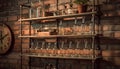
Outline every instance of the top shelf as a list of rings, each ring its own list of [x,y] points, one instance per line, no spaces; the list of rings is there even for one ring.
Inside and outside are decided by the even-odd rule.
[[[54,16],[42,17],[32,18],[20,19],[17,21],[29,21],[38,20],[42,20],[55,19],[67,18],[74,17],[84,16],[89,15],[95,14],[97,12],[87,12],[83,13],[76,14],[64,15]]]

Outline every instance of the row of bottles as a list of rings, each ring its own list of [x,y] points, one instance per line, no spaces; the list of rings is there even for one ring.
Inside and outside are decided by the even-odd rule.
[[[62,20],[59,21],[59,27],[57,27],[57,26],[54,22],[50,24],[45,24],[33,23],[32,25],[31,34],[35,35],[40,36],[40,34],[46,32],[48,36],[49,35],[79,35],[84,34],[88,35],[92,34],[93,28],[93,26],[91,22],[89,21],[90,22],[85,22],[85,18],[81,20],[83,21],[81,23],[79,20],[75,19],[76,20],[69,22],[71,23],[67,23]]]
[[[32,54],[36,54],[44,56],[59,56],[74,57],[85,57],[83,56],[87,57],[85,56],[90,57],[93,55],[94,52],[95,56],[98,56],[100,53],[99,49],[96,47],[96,48],[93,52],[92,45],[91,41],[86,39],[82,40],[67,40],[69,39],[60,40],[57,42],[49,42],[41,41],[38,39],[36,40],[31,40],[31,44],[30,53]]]
[[[87,34],[91,34],[93,30],[92,29],[93,25],[92,27],[92,23],[88,22],[90,23],[85,22],[85,18],[84,17],[80,23],[79,20],[75,19],[73,23],[71,24],[64,24],[62,20],[60,21],[59,26],[59,34],[62,35],[76,35]]]

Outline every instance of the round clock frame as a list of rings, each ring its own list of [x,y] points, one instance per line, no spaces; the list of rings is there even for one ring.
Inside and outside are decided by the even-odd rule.
[[[13,38],[14,40],[13,35],[13,34],[11,29],[8,25],[4,23],[0,23],[0,55],[4,55],[8,53],[9,53],[13,46],[14,42]]]

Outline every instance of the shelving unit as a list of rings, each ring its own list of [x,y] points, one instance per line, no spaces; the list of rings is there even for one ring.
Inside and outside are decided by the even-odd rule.
[[[101,58],[99,49],[95,49],[98,47],[95,47],[97,34],[95,31],[95,17],[96,11],[92,11],[94,12],[88,12],[75,14],[63,15],[50,16],[44,17],[28,18],[22,19],[22,16],[20,15],[21,18],[17,21],[20,21],[20,35],[18,37],[22,39],[23,38],[29,38],[30,43],[28,44],[30,45],[27,53],[21,53],[21,58],[22,56],[31,57],[46,58],[50,58],[57,59],[56,61],[60,59],[66,59],[87,60],[91,60],[92,62],[92,69],[95,69],[95,63],[96,59]],[[47,34],[47,36],[45,32],[43,35],[38,35],[39,32],[38,29],[35,29],[33,28],[32,24],[36,24],[36,23],[33,23],[37,21],[40,23],[37,23],[38,24],[49,24],[49,23],[52,18],[54,22],[57,22],[53,24],[57,25],[56,26],[56,31],[54,31],[58,34],[53,34],[51,35],[49,31],[44,31],[48,33]],[[75,27],[70,28],[67,25],[67,29],[71,31],[72,30],[72,33],[69,34],[65,34],[66,32],[65,33],[66,29],[65,31],[66,25],[64,28],[62,31],[62,33],[64,29],[64,34],[62,34],[58,32],[61,32],[61,24],[62,26],[66,18],[73,18],[71,19],[66,20],[69,21],[71,20],[75,22],[74,23],[72,26],[74,26],[75,25]],[[28,29],[27,29],[29,33],[30,34],[26,34],[28,35],[23,34],[23,28],[24,22],[28,22]],[[77,27],[78,26],[79,26],[78,29],[82,28],[82,33],[79,33],[80,31],[75,32],[78,33],[80,34],[73,34],[74,30],[75,31],[77,30],[74,28]],[[83,30],[85,26],[90,29],[88,31],[87,29],[87,34],[85,33],[86,31],[83,31]],[[90,26],[86,26],[86,21],[87,17],[90,22],[91,23],[87,23]],[[54,39],[49,42],[50,41],[44,41],[47,39]],[[35,32],[35,30],[37,30],[37,35],[34,34],[33,31]],[[44,23],[44,20],[47,20],[48,23]],[[77,21],[79,21],[79,20],[82,22],[77,24]],[[83,47],[81,51],[80,46],[84,46]],[[56,64],[56,69],[60,69],[57,66]],[[21,10],[20,11],[22,10],[22,6],[20,6]],[[64,49],[64,46],[68,46],[67,48],[65,47]],[[80,45],[80,43],[81,41],[82,45]],[[43,30],[43,32],[39,31],[42,33],[44,32]],[[95,10],[95,9],[96,8],[92,9]],[[71,23],[70,23],[68,24],[73,24]],[[60,55],[61,53],[62,55],[62,56]],[[39,47],[41,48],[36,48]],[[73,54],[75,55],[70,55]],[[22,14],[21,12],[20,14]],[[91,46],[88,46],[89,45]],[[22,48],[21,49],[22,51]]]

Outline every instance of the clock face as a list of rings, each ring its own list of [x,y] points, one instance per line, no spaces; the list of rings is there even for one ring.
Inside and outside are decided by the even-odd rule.
[[[0,24],[0,55],[5,54],[10,50],[12,43],[12,35],[11,30],[8,25],[1,23]]]

